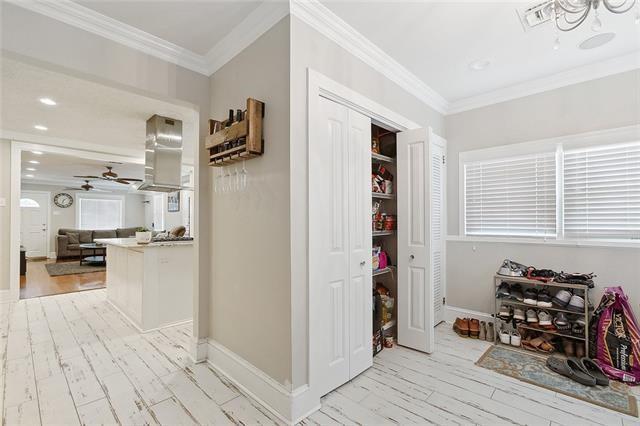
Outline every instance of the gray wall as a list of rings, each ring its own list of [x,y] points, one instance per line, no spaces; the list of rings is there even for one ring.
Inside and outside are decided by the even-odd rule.
[[[640,123],[640,70],[635,70],[526,97],[445,117],[446,135],[448,142],[448,229],[449,235],[458,235],[459,210],[458,201],[458,158],[460,152],[496,146],[632,125]],[[447,305],[484,312],[492,311],[492,276],[503,259],[508,258],[536,266],[568,271],[594,272],[598,274],[594,303],[598,301],[603,288],[610,285],[623,285],[636,307],[640,301],[640,250],[631,248],[590,248],[524,244],[448,241],[447,246]]]
[[[208,158],[204,155],[204,139],[208,132],[209,104],[209,78],[194,72],[44,16],[4,2],[2,8],[0,31],[2,54],[42,65],[47,68],[151,97],[192,107],[199,115],[200,139],[196,151],[196,177],[198,197],[196,203],[196,234],[208,236],[210,223],[209,200]],[[196,337],[206,337],[208,321],[209,259],[209,239],[196,237],[195,246],[197,253],[194,277],[198,284],[194,291],[195,299],[199,303],[194,306],[195,330]]]
[[[246,98],[252,97],[265,102],[264,135],[264,156],[246,161],[249,178],[248,189],[244,192],[225,194],[211,193],[212,226],[210,236],[212,251],[210,262],[212,281],[210,304],[210,336],[285,386],[291,382],[291,302],[290,298],[289,161],[289,18],[285,17],[277,24],[211,76],[211,116],[220,119],[226,118],[228,109],[246,108]],[[219,168],[210,168],[209,177],[211,187]],[[232,171],[237,167],[242,167],[242,163],[231,166]]]
[[[307,67],[315,70],[401,115],[425,127],[430,126],[441,136],[444,132],[444,119],[440,114],[369,66],[295,17],[291,17],[291,24],[291,187],[291,261],[292,303],[293,381],[294,387],[307,383],[308,338],[307,279],[307,203],[308,197],[307,182]]]
[[[0,229],[6,230],[10,229],[11,193],[11,168],[10,141],[4,139],[0,139],[0,198],[4,198],[6,203],[4,207],[0,206]],[[10,238],[0,238],[0,290],[9,289],[10,263],[9,259],[10,245]]]

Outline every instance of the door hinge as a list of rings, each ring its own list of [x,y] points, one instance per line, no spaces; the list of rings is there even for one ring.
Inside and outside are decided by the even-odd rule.
[[[446,303],[446,299],[447,298],[443,297],[442,302],[443,305],[447,304]]]
[[[442,163],[444,166],[445,162],[445,157],[443,154],[442,159]]]

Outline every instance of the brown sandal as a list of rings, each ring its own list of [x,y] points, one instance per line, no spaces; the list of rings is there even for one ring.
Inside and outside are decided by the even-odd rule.
[[[479,338],[480,330],[480,323],[478,319],[470,319],[469,322],[469,336],[474,339],[478,339]]]
[[[454,321],[453,328],[454,332],[460,336],[463,337],[468,337],[469,335],[469,323],[468,319],[456,318],[455,323]]]
[[[553,353],[555,350],[554,346],[549,342],[542,337],[538,337],[529,341],[530,344],[536,351],[544,353]]]

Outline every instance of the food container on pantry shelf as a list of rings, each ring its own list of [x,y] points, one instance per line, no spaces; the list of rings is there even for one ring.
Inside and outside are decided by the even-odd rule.
[[[394,215],[385,215],[383,225],[383,230],[395,230],[396,228],[396,216]]]
[[[386,336],[384,340],[384,347],[387,348],[392,348],[394,339],[393,336]]]

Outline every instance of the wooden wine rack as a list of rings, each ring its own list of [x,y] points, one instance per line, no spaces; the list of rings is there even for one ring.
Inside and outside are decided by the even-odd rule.
[[[227,127],[228,120],[220,122],[215,120],[209,120],[209,125],[210,135],[206,138],[206,142],[205,146],[209,153],[209,166],[220,167],[240,161],[257,157],[264,153],[263,127],[263,121],[265,106],[263,102],[251,98],[247,98],[247,106],[243,120],[234,123]],[[222,129],[214,133],[216,126]]]

